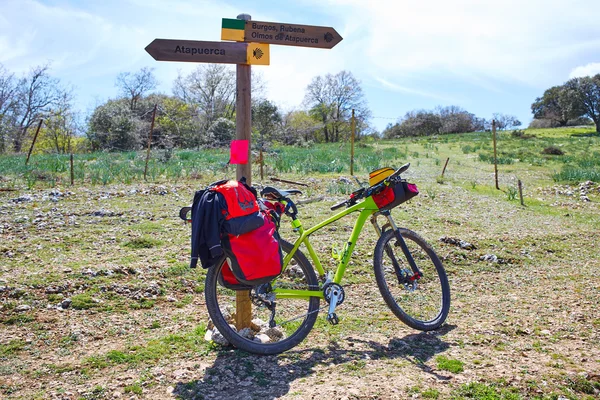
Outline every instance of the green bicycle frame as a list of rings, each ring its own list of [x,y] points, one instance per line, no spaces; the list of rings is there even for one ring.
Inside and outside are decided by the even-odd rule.
[[[313,263],[314,268],[318,272],[319,276],[323,276],[325,271],[316,253],[309,240],[309,236],[313,233],[322,228],[354,212],[360,211],[348,241],[345,245],[333,278],[332,282],[340,284],[352,255],[355,245],[367,219],[375,213],[379,211],[377,206],[370,195],[365,200],[346,209],[309,229],[304,229],[301,222],[297,219],[292,221],[292,227],[297,230],[300,236],[294,243],[293,248],[284,258],[283,264],[283,269],[286,269],[293,256],[302,244],[304,244]],[[322,290],[300,290],[277,288],[275,280],[274,285],[274,292],[278,298],[304,298],[315,297],[324,298]]]

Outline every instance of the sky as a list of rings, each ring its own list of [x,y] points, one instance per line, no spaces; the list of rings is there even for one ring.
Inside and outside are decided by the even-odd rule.
[[[549,87],[562,84],[571,77],[600,73],[600,1],[596,0],[298,0],[290,1],[188,0],[0,0],[0,64],[17,75],[24,74],[33,66],[51,63],[51,73],[65,85],[73,87],[79,109],[87,114],[97,105],[117,96],[116,77],[120,72],[135,72],[144,67],[154,68],[161,93],[171,94],[172,84],[178,74],[186,75],[199,65],[191,63],[157,62],[143,50],[155,38],[189,40],[220,41],[221,18],[234,18],[241,13],[250,14],[253,20],[334,27],[344,39],[331,50],[271,45],[269,66],[253,66],[261,73],[267,88],[267,97],[284,110],[300,109],[306,87],[315,76],[349,70],[360,82],[373,116],[372,123],[379,132],[411,110],[456,105],[488,120],[496,112],[517,116],[526,126],[531,120],[530,104]]]

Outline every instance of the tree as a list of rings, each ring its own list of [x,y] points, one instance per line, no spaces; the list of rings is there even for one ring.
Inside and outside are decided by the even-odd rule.
[[[440,117],[441,122],[440,133],[461,133],[472,132],[478,129],[481,122],[477,120],[476,116],[457,106],[449,106],[443,108],[439,106],[436,110]]]
[[[0,153],[4,153],[8,147],[7,143],[15,126],[15,123],[17,100],[16,96],[18,88],[17,82],[13,74],[6,70],[2,64],[0,64]]]
[[[568,105],[569,112],[588,117],[593,120],[596,127],[596,132],[600,132],[600,73],[592,77],[591,76],[574,78],[566,82],[564,86],[564,98]]]
[[[546,90],[541,98],[539,96],[531,106],[532,113],[535,119],[546,119],[551,121],[551,125],[566,126],[570,119],[579,118],[578,111],[570,106],[567,96],[565,96],[565,86],[555,86]]]
[[[442,121],[440,115],[434,112],[425,110],[414,110],[416,111],[411,111],[406,114],[400,124],[399,128],[402,136],[420,136],[431,135],[440,133],[440,129],[442,128]]]
[[[235,102],[236,80],[235,73],[229,66],[221,64],[206,64],[200,65],[186,77],[179,75],[174,83],[174,93],[176,97],[191,105],[195,108],[200,121],[200,127],[202,132],[207,132],[210,126],[219,118],[233,119],[235,108]]]
[[[56,153],[66,153],[70,151],[71,144],[71,140],[78,130],[77,119],[72,103],[73,99],[72,91],[65,90],[60,93],[56,104],[50,109],[45,122],[44,139]]]
[[[260,141],[259,146],[263,147],[265,142],[273,139],[276,133],[277,127],[282,123],[282,118],[276,105],[267,100],[262,100],[252,106],[252,129],[259,134]]]
[[[172,143],[173,147],[184,148],[192,148],[200,145],[199,122],[195,110],[191,105],[176,97],[172,96],[164,96],[159,104],[156,122],[163,132],[164,141]]]
[[[315,141],[315,133],[323,128],[322,127],[321,123],[310,116],[306,110],[289,111],[282,119],[282,130],[283,134],[281,139],[282,143],[287,144],[310,143],[311,141]]]
[[[157,87],[157,81],[153,73],[153,69],[145,67],[136,73],[126,72],[121,73],[117,76],[115,84],[119,89],[124,98],[129,99],[130,109],[133,111],[136,107],[137,103],[143,95]]]
[[[494,113],[492,118],[496,121],[496,126],[499,130],[503,130],[515,127],[521,126],[522,124],[517,118],[516,116],[508,115],[500,113]]]
[[[122,151],[140,148],[142,143],[142,139],[138,134],[138,128],[140,121],[132,113],[128,99],[119,99],[115,100],[111,100],[95,109],[88,121],[88,130],[87,134],[93,149],[100,149],[112,151]]]
[[[309,114],[322,123],[322,128],[325,142],[334,142],[339,141],[342,135],[350,132],[350,125],[351,110],[354,109],[356,118],[366,122],[371,116],[359,81],[349,71],[342,71],[335,75],[316,76],[307,87],[304,101],[310,110]]]
[[[208,146],[225,146],[229,144],[234,138],[236,133],[236,127],[234,122],[228,119],[224,118],[218,118],[209,128],[205,139],[204,144]]]
[[[28,133],[29,128],[46,114],[59,97],[58,80],[49,76],[49,65],[33,67],[28,75],[20,80],[18,85],[16,110],[17,118],[17,126],[14,130],[13,143],[13,148],[15,152],[20,152],[22,148],[22,144]]]

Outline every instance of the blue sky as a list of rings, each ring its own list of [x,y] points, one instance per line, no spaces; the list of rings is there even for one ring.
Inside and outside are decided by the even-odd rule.
[[[185,0],[0,0],[0,63],[19,75],[35,65],[51,62],[52,74],[74,87],[78,106],[87,114],[95,105],[118,95],[114,83],[118,73],[152,66],[160,83],[159,90],[170,95],[172,83],[180,70],[184,75],[195,68],[195,64],[156,62],[143,50],[154,38],[219,41],[221,17],[234,18],[240,13],[249,13],[254,20],[333,26],[345,39],[331,50],[271,45],[271,66],[256,66],[267,83],[268,97],[285,110],[298,108],[304,96],[304,89],[314,76],[349,70],[360,80],[373,115],[373,125],[379,130],[411,110],[456,104],[481,117],[490,118],[494,111],[515,115],[526,124],[531,120],[530,105],[548,87],[562,83],[571,77],[600,73],[600,0],[509,0],[495,1],[473,0],[380,0],[297,0],[293,1]]]

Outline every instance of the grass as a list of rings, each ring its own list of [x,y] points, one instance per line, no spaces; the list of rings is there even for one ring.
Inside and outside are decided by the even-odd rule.
[[[494,385],[485,384],[485,383],[472,382],[467,384],[462,385],[451,394],[451,399],[456,400],[474,399],[481,400],[519,400],[524,398],[519,393],[515,393],[505,388],[500,388]]]
[[[200,325],[192,331],[182,335],[174,334],[151,340],[144,345],[131,346],[125,350],[112,350],[103,355],[91,356],[85,362],[86,366],[93,369],[103,369],[113,365],[121,365],[126,364],[136,366],[142,364],[155,364],[161,359],[172,356],[179,356],[187,354],[190,356],[205,353],[210,350],[209,344],[203,340],[206,329],[205,325]]]
[[[464,363],[458,360],[454,359],[450,359],[444,356],[438,356],[436,359],[438,369],[448,371],[456,374],[464,371]]]
[[[19,339],[15,339],[5,344],[0,344],[0,357],[5,357],[14,356],[18,353],[23,350],[25,346],[25,342]]]
[[[91,297],[90,293],[80,293],[82,294],[77,294],[71,297],[72,302],[71,307],[76,310],[85,310],[93,308],[98,307],[99,303]]]
[[[593,135],[593,130],[587,128],[527,129],[521,136],[503,132],[498,133],[498,149],[497,160],[499,165],[565,166],[565,171],[554,175],[556,180],[570,182],[583,179],[597,180],[599,172],[597,162],[593,166],[585,167],[576,165],[581,159],[598,160],[598,154],[591,154],[591,150],[600,143],[600,137]],[[494,160],[491,144],[491,135],[486,131],[465,134],[403,139],[376,143],[367,141],[360,142],[356,149],[354,169],[359,175],[384,166],[395,166],[409,160],[425,160],[433,166],[440,167],[442,160],[450,156],[450,170],[457,157],[456,150],[448,151],[457,144],[460,156],[477,154],[478,164],[492,164]],[[274,173],[295,174],[345,174],[349,169],[350,144],[346,143],[317,144],[307,148],[274,145],[269,153],[265,153],[265,163]],[[171,151],[170,157],[164,157],[160,150],[153,151],[147,178],[152,182],[172,182],[204,176],[214,179],[233,174],[233,167],[227,165],[228,149],[203,149],[202,151],[180,150]],[[108,185],[118,183],[129,184],[142,181],[145,161],[145,152],[131,152],[121,153],[92,153],[75,155],[75,168],[76,184]],[[69,182],[69,157],[65,155],[33,155],[29,166],[24,165],[24,156],[14,155],[0,156],[0,169],[8,179],[9,185],[13,187],[20,182],[31,188],[37,186],[52,187]],[[552,147],[565,155],[541,154],[540,149]],[[344,188],[330,188],[335,193],[346,193]]]
[[[143,236],[141,237],[135,238],[125,243],[124,246],[133,249],[148,249],[159,246],[163,243],[161,241],[147,236]]]

